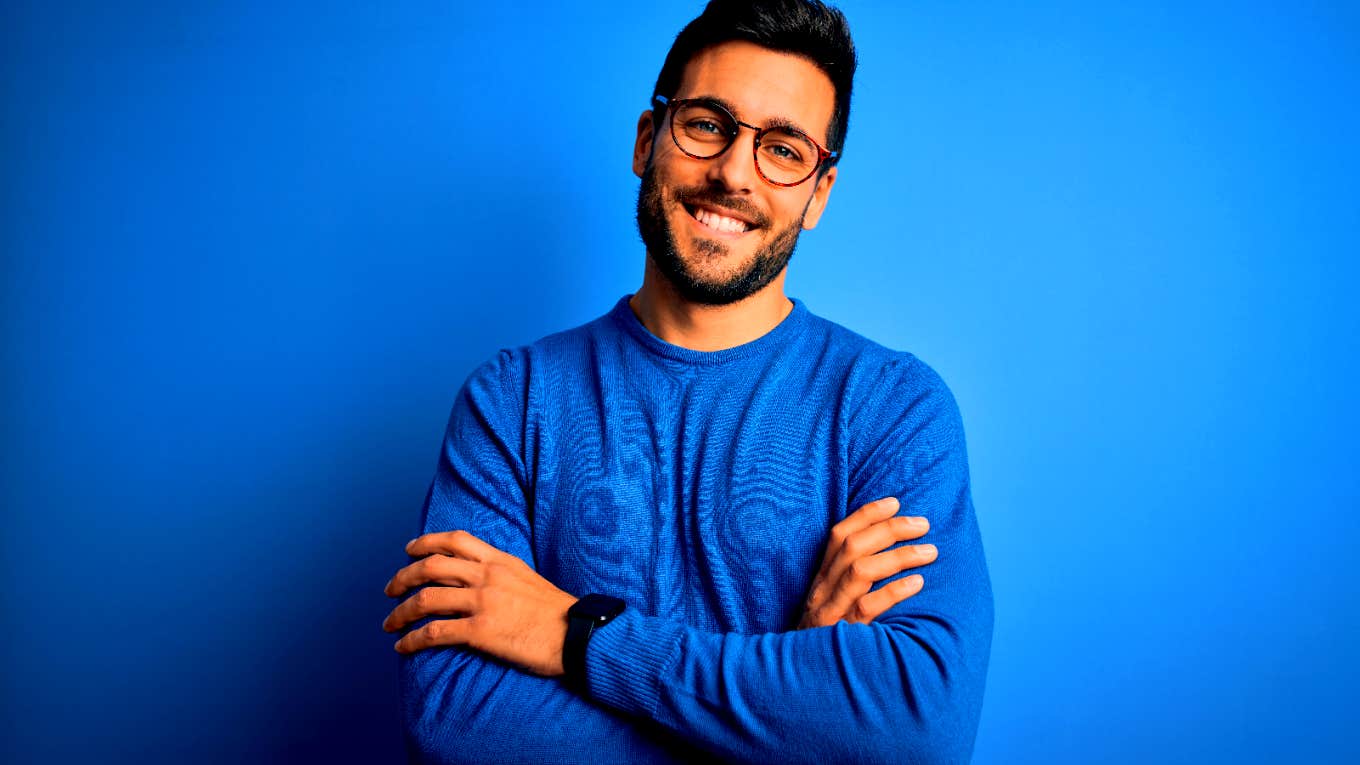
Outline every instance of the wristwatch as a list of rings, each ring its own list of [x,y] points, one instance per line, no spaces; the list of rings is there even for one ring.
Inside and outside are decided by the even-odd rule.
[[[622,599],[600,594],[588,594],[577,601],[568,611],[568,629],[563,648],[564,683],[579,694],[586,694],[586,651],[589,641],[595,630],[605,625],[625,610],[626,604]]]

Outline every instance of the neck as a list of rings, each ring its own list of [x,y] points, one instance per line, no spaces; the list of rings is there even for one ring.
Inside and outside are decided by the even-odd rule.
[[[709,352],[723,350],[754,341],[772,330],[788,316],[794,306],[784,293],[785,271],[759,291],[737,302],[718,306],[695,303],[685,300],[655,268],[648,257],[642,286],[630,299],[630,306],[639,320],[652,334],[669,343],[692,350]]]

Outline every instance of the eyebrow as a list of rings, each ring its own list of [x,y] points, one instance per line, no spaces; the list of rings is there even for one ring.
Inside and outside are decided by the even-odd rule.
[[[774,128],[789,129],[811,137],[813,134],[800,126],[794,121],[782,116],[777,116],[772,118],[761,127],[768,128]],[[722,98],[711,95],[701,95],[692,97],[693,100],[707,100],[722,106],[735,116],[738,115],[738,110],[731,104]]]

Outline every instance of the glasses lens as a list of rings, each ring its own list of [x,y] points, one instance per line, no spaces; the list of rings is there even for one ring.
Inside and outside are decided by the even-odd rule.
[[[819,152],[810,139],[798,132],[779,129],[771,129],[763,135],[756,153],[756,160],[760,170],[765,177],[777,183],[788,184],[798,183],[809,177],[815,169],[819,158]]]
[[[712,157],[720,153],[727,147],[736,131],[737,127],[731,115],[714,105],[702,102],[684,104],[674,111],[672,126],[673,134],[679,146],[687,153],[702,158]]]

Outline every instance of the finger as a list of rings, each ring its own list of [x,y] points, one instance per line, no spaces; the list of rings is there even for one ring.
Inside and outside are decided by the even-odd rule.
[[[934,545],[911,545],[860,558],[852,562],[837,581],[836,587],[824,607],[824,614],[835,617],[852,612],[855,603],[871,590],[873,585],[907,569],[931,563],[937,558],[938,552]]]
[[[435,554],[420,559],[400,569],[385,586],[384,593],[390,597],[397,597],[409,590],[422,585],[431,583],[452,586],[474,586],[481,583],[479,575],[483,569],[477,563],[459,558]]]
[[[827,582],[838,582],[848,567],[855,561],[879,552],[899,542],[919,538],[929,531],[929,523],[924,517],[895,516],[880,521],[852,535],[846,539],[837,556],[826,569],[824,573]]]
[[[886,497],[864,504],[831,528],[827,545],[819,570],[810,587],[808,602],[810,608],[818,607],[827,595],[826,586],[828,569],[836,558],[845,540],[850,536],[878,522],[891,517],[900,509],[900,502],[894,497]]]
[[[830,535],[831,544],[828,545],[828,554],[832,553],[834,548],[838,548],[847,539],[854,534],[896,514],[900,507],[899,501],[894,497],[886,497],[865,504],[832,527]]]
[[[431,647],[467,644],[470,639],[471,625],[468,619],[432,620],[419,628],[410,632],[394,643],[394,648],[397,652],[407,654]]]
[[[859,575],[866,577],[875,583],[889,578],[910,569],[930,564],[938,559],[938,549],[932,544],[922,544],[920,545],[907,545],[886,551],[861,559]]]
[[[919,593],[922,589],[924,580],[921,575],[917,574],[896,580],[862,596],[857,600],[846,618],[847,622],[862,623],[871,622],[892,607]]]
[[[475,594],[469,588],[443,587],[428,587],[418,591],[394,608],[383,623],[383,630],[390,632],[394,632],[425,617],[435,615],[462,615],[474,613],[475,607]]]
[[[849,608],[856,600],[869,592],[875,580],[860,574],[864,564],[855,564],[831,586],[823,585],[828,592],[823,603],[815,607],[809,604],[809,612],[813,613],[815,621],[820,624],[832,624],[844,618]]]
[[[445,532],[437,532],[423,535],[410,541],[406,546],[407,555],[417,557],[437,553],[452,555],[474,561],[483,561],[503,553],[498,549],[464,530],[456,530]]]

